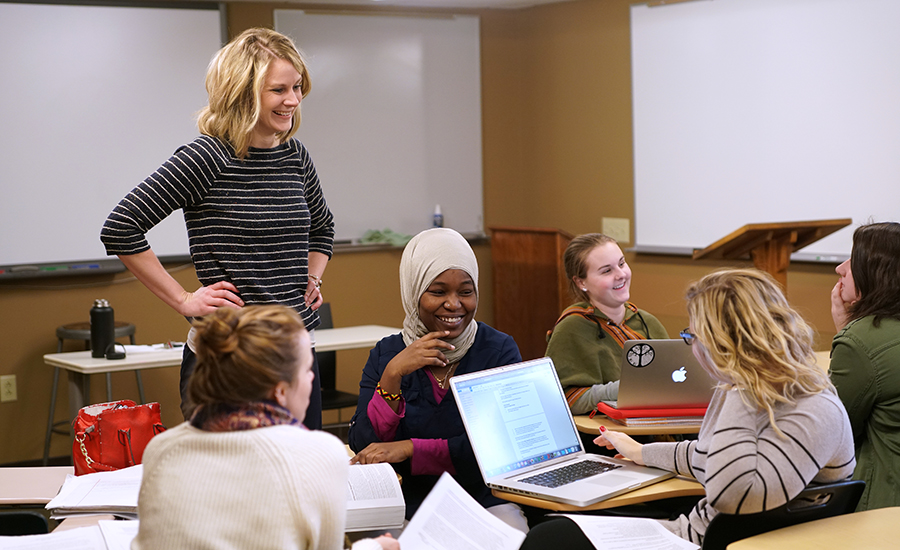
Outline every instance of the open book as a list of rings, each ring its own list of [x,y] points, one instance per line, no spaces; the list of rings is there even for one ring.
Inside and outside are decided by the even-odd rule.
[[[347,513],[345,530],[349,532],[401,528],[405,518],[405,503],[397,475],[389,463],[379,464],[361,464],[351,465],[349,469]]]

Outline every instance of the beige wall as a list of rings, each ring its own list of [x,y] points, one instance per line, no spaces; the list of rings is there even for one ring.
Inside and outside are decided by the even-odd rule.
[[[600,230],[601,217],[633,217],[629,23],[629,0],[582,0],[527,9],[482,11],[482,55],[485,224],[560,228],[574,234]],[[19,401],[0,404],[0,463],[41,457],[52,373],[40,356],[56,351],[55,328],[61,324],[86,320],[93,299],[108,298],[115,309],[117,319],[136,323],[139,344],[184,339],[187,323],[126,274],[0,284],[0,340],[3,352],[0,374],[17,374]],[[324,296],[332,303],[336,326],[373,323],[399,326],[402,321],[397,274],[400,251],[337,253],[325,273]],[[697,262],[678,257],[627,254],[634,273],[632,296],[635,302],[658,316],[672,335],[688,324],[681,296],[688,283],[725,263]],[[819,330],[818,349],[826,349],[833,334],[827,296],[834,281],[833,266],[792,265],[788,277],[790,299]],[[171,426],[179,422],[177,367],[144,372],[147,398],[161,402],[164,422]],[[272,25],[273,7],[301,7],[297,4],[229,3],[229,30],[233,34],[253,25]],[[492,322],[490,251],[486,244],[475,247],[482,270],[479,320]],[[339,352],[339,387],[354,392],[366,351]],[[113,374],[114,398],[135,398],[136,390],[133,374]],[[56,419],[66,419],[66,376],[62,377]],[[51,456],[72,451],[64,437],[54,435]],[[92,378],[92,401],[105,400],[103,378]],[[189,290],[198,284],[190,267],[175,275]],[[682,220],[672,212],[672,223],[698,223]],[[70,342],[67,349],[80,349]]]

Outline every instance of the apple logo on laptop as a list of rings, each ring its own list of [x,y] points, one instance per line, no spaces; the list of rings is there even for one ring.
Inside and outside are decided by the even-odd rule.
[[[684,365],[680,369],[673,371],[671,376],[673,381],[677,383],[685,382],[687,375]]]

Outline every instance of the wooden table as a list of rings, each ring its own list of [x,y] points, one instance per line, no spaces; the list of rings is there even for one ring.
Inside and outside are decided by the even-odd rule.
[[[898,547],[900,536],[900,507],[891,507],[843,515],[809,522],[772,531],[734,542],[728,545],[728,550],[764,550],[779,549],[802,550],[815,550],[835,548],[875,550],[893,550]]]
[[[547,500],[539,498],[493,489],[492,494],[497,497],[512,502],[548,510],[574,512],[581,511],[600,510],[670,498],[686,496],[703,496],[705,492],[701,484],[693,479],[674,477],[585,507],[581,507]]]
[[[0,467],[0,505],[45,505],[56,496],[67,475],[74,474],[74,466],[57,466],[53,467]]]
[[[90,351],[69,352],[44,355],[44,362],[49,365],[65,369],[68,373],[69,418],[74,419],[81,408],[90,402],[90,392],[89,375],[94,374],[179,366],[182,360],[183,348],[128,353],[126,358],[119,360],[108,360],[104,358],[93,358]],[[400,332],[399,328],[376,325],[365,325],[350,327],[315,330],[316,351],[331,351],[373,347],[383,337]]]

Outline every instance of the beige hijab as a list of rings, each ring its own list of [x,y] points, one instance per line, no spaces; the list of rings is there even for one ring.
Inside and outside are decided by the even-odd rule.
[[[478,266],[474,253],[466,240],[457,231],[447,228],[434,228],[419,233],[407,244],[402,255],[399,269],[401,300],[406,315],[401,334],[407,346],[429,332],[421,320],[418,313],[419,300],[434,280],[445,271],[452,269],[458,269],[467,273],[472,279],[475,285],[476,299],[478,295]],[[457,362],[464,356],[473,343],[477,332],[477,324],[473,319],[458,337],[446,341],[456,347],[452,350],[443,352],[450,363]]]

